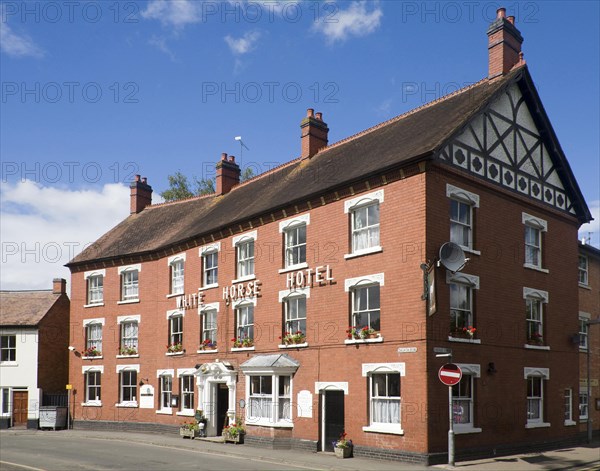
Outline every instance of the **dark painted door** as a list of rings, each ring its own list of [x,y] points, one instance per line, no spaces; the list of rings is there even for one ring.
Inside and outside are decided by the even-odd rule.
[[[226,384],[219,383],[217,386],[217,422],[216,426],[217,436],[222,434],[223,429],[227,418],[227,411],[229,407],[228,399],[229,397],[229,393],[228,388]]]
[[[325,444],[324,451],[333,451],[333,446],[332,442],[336,441],[345,430],[344,419],[344,391],[324,391],[324,407],[322,410],[324,414]]]
[[[13,425],[26,425],[28,416],[28,391],[13,391]]]

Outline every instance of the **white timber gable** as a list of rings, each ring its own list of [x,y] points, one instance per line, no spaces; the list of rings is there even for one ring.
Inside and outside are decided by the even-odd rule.
[[[459,167],[484,179],[531,198],[572,214],[576,214],[574,206],[557,172],[557,168],[553,161],[517,84],[514,84],[503,93],[484,111],[474,118],[439,153],[440,159],[454,166]]]

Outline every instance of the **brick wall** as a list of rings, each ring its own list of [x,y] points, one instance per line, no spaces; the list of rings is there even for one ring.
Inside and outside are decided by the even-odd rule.
[[[69,373],[68,369],[69,353],[68,347],[69,343],[69,316],[70,302],[67,294],[62,294],[40,322],[39,327],[38,370],[38,386],[45,394],[65,393],[65,387],[68,382]]]

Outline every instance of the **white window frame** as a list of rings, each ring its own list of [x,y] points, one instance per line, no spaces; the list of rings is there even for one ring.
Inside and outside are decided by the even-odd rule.
[[[194,375],[195,369],[177,369],[177,376],[179,380],[180,394],[180,411],[177,415],[182,415],[189,416],[194,415],[195,409],[195,398],[196,380],[196,376]],[[186,402],[186,397],[189,402],[191,399],[191,407],[186,408],[184,406]],[[185,382],[187,377],[189,389],[185,387],[184,380]]]
[[[254,310],[256,306],[256,302],[242,302],[234,305],[235,317],[235,338],[238,339],[243,338],[247,338],[251,339],[254,345],[254,329],[255,325],[254,314]],[[245,309],[250,308],[252,309],[252,323],[241,324],[240,322],[242,314],[241,310]],[[247,329],[251,328],[252,335],[242,337],[242,331],[239,329]]]
[[[578,282],[580,286],[589,286],[589,259],[586,255],[578,254]],[[581,263],[582,259],[585,263],[583,268]],[[583,277],[583,282],[582,280]]]
[[[523,297],[525,301],[526,329],[526,348],[535,348],[536,344],[529,344],[531,334],[530,333],[530,323],[536,323],[539,327],[538,333],[541,330],[542,344],[537,348],[543,348],[548,349],[549,347],[546,341],[546,335],[544,327],[545,319],[544,320],[545,312],[545,308],[544,304],[548,303],[549,299],[548,292],[536,289],[524,287],[523,290]],[[528,307],[530,303],[535,303],[539,305],[539,319],[530,319],[528,313]]]
[[[198,309],[198,313],[200,317],[200,344],[202,344],[206,339],[210,337],[218,347],[218,322],[219,302],[215,303],[211,303],[205,304]],[[214,316],[214,324],[207,324],[208,318]],[[213,335],[207,336],[206,333],[214,333]]]
[[[99,359],[103,357],[104,353],[103,348],[103,328],[105,324],[105,318],[97,318],[93,319],[84,319],[83,323],[84,331],[85,346],[84,351],[91,347],[95,346],[97,350],[102,354],[93,358]],[[100,334],[99,339],[90,339],[90,334],[92,330],[99,330]]]
[[[139,363],[134,365],[116,365],[116,371],[118,375],[119,401],[121,401],[114,405],[117,407],[138,407],[138,386],[137,381],[140,369]],[[124,388],[135,388],[135,400],[131,400],[127,401],[123,400],[124,394]],[[125,385],[123,382],[123,373],[130,373],[135,371],[135,381],[131,384]]]
[[[577,424],[573,419],[573,388],[565,388],[564,393],[564,399],[565,403],[564,404],[565,409],[564,426],[570,426]]]
[[[139,301],[139,274],[141,271],[141,264],[136,264],[134,265],[122,266],[118,268],[118,272],[120,279],[120,300],[118,304],[122,304]],[[135,281],[132,280],[128,280],[128,277],[135,275]],[[133,293],[127,293],[129,288]]]
[[[474,232],[475,228],[474,219],[474,209],[479,208],[480,200],[479,195],[460,188],[450,184],[446,184],[446,196],[453,202],[466,206],[469,214],[469,223],[465,224],[459,220],[452,220],[452,207],[450,211],[450,241],[457,243],[464,250],[476,254],[480,254],[479,251],[474,250]],[[463,227],[468,227],[468,233],[469,235],[467,244],[460,243],[452,239],[452,230],[453,224]]]
[[[578,319],[579,321],[579,333],[578,331],[579,339],[579,347],[581,351],[587,351],[589,344],[589,325],[585,323],[588,323],[592,316],[588,313],[582,312],[580,310]]]
[[[405,375],[406,369],[405,363],[362,363],[362,376],[368,378],[368,391],[369,425],[361,427],[363,431],[368,432],[402,435],[404,434],[402,427],[402,379]],[[373,381],[372,374],[399,374],[400,378],[399,417],[399,423],[380,423],[372,421],[373,413],[373,398],[372,385]]]
[[[284,305],[284,332],[289,332],[293,334],[300,330],[306,337],[307,333],[307,296],[300,294],[296,295],[291,295],[285,298],[283,303]],[[304,308],[303,317],[301,317],[298,308],[297,311],[297,317],[293,319],[290,318],[290,311],[289,302],[296,303],[300,300],[304,300]],[[303,324],[304,324],[304,328],[298,328]],[[295,328],[291,328],[292,324],[296,326]]]
[[[589,400],[588,393],[587,389],[579,389],[579,421],[585,421],[589,420]],[[582,411],[586,411],[583,414]]]
[[[82,366],[82,373],[84,376],[84,400],[86,401],[81,404],[83,406],[101,406],[102,404],[101,398],[102,392],[102,376],[104,372],[104,367],[101,365],[97,365],[91,366],[85,365],[87,366]],[[89,379],[89,374],[95,374],[99,375],[99,384],[91,386],[100,390],[100,397],[96,396],[97,399],[90,399],[89,395],[90,393],[89,388],[90,390]]]
[[[384,201],[384,190],[382,189],[344,201],[344,213],[349,215],[350,219],[350,253],[345,255],[344,258],[347,259],[372,253],[381,252],[383,249],[381,245],[381,206]],[[377,205],[379,210],[379,219],[377,223],[370,226],[368,224],[368,209],[367,212],[367,225],[363,228],[355,229],[355,211],[375,205]],[[370,246],[370,239],[368,236],[369,244],[368,248],[356,249],[355,242],[355,232],[368,230],[377,227],[378,235],[378,244]]]
[[[465,339],[452,336],[453,329],[459,328],[453,320],[452,311],[456,311],[467,312],[467,316],[468,320],[463,327],[467,327],[471,326],[476,328],[474,306],[475,291],[480,288],[480,280],[478,276],[466,274],[461,272],[453,273],[446,271],[446,282],[449,287],[450,332],[449,339],[457,341],[465,340],[474,343],[480,343],[481,339]],[[468,300],[468,309],[454,308],[451,301],[452,295],[452,285],[458,286],[466,289]]]
[[[185,270],[186,254],[182,253],[168,258],[170,293],[166,297],[184,294],[185,286]]]
[[[246,401],[247,405],[246,422],[248,424],[272,427],[293,428],[292,398],[293,396],[293,374],[297,368],[291,369],[278,368],[276,374],[272,371],[254,372],[245,372],[246,380]],[[267,377],[271,379],[271,394],[251,394],[252,390],[252,377]],[[280,383],[283,378],[289,378],[288,394],[280,395]],[[255,400],[260,401],[264,406],[261,407],[262,415],[253,415],[254,407],[252,403]],[[281,399],[288,403],[287,410],[290,413],[288,418],[283,417],[282,410]]]
[[[359,284],[352,287],[351,291],[351,326],[355,327],[359,329],[366,325],[368,327],[376,332],[381,332],[381,285],[378,283],[372,283],[370,284]],[[359,291],[366,290],[365,294],[367,297],[367,303],[371,302],[370,301],[369,289],[377,287],[379,291],[379,305],[376,307],[368,304],[366,310],[359,310],[357,298]],[[375,329],[376,323],[375,321],[371,319],[371,313],[377,312],[379,323],[379,328]],[[357,317],[367,315],[367,322],[359,325],[357,322]]]
[[[543,236],[542,234],[548,230],[548,224],[546,220],[539,218],[523,212],[522,215],[522,222],[525,227],[524,236],[524,267],[534,269],[540,271],[547,272],[549,271],[543,268],[543,257],[542,259],[543,249],[542,244],[543,240]],[[537,235],[537,240],[532,243],[527,242],[528,227],[531,230],[535,230]],[[528,248],[537,252],[537,263],[533,260],[528,260]]]
[[[86,303],[84,307],[89,307],[104,306],[104,292],[103,294],[104,279],[106,276],[106,269],[99,269],[101,270],[96,270],[84,272],[84,279],[86,283]],[[93,282],[97,285],[92,286]]]
[[[257,238],[257,231],[252,231],[233,237],[232,240],[232,245],[235,250],[236,254],[236,280],[232,281],[235,283],[256,278],[255,272],[256,268],[255,263],[256,249],[255,245]],[[249,250],[246,248],[245,254],[243,248],[252,246],[252,255],[248,256]]]
[[[463,373],[463,378],[468,377],[471,383],[470,386],[470,391],[471,395],[468,399],[469,412],[470,422],[466,423],[454,423],[453,427],[456,434],[480,433],[482,429],[475,426],[475,406],[477,398],[476,397],[476,381],[474,380],[481,378],[481,369],[479,364],[471,364],[457,363]],[[453,400],[457,398],[453,393]],[[466,401],[466,398],[461,398],[460,400]],[[454,405],[453,407],[453,414],[454,412]]]
[[[0,338],[7,338],[7,345],[1,347],[0,355],[0,361],[2,364],[15,363],[17,362],[17,342],[16,340],[17,336],[15,332],[15,334],[9,333],[1,333]],[[1,359],[4,355],[4,352],[7,352],[8,359],[2,361]],[[13,352],[12,359],[11,358],[10,352]],[[10,341],[12,338],[12,342]]]
[[[173,310],[171,311],[167,311],[168,329],[168,333],[169,345],[181,344],[183,347],[184,323],[185,311],[181,310]],[[174,324],[176,320],[180,320],[180,330],[174,330]],[[180,336],[180,340],[178,343],[176,340],[176,336]]]
[[[529,428],[550,427],[551,423],[544,422],[544,406],[546,390],[544,382],[550,379],[550,373],[548,368],[524,367],[524,378],[526,381],[526,423],[525,427]],[[529,379],[532,378],[539,379],[540,383],[540,396],[531,396],[529,389]],[[539,401],[539,417],[535,418],[529,418],[529,401],[533,400]]]
[[[173,370],[163,370],[160,375],[157,375],[158,377],[159,394],[158,395],[159,404],[159,408],[155,413],[164,414],[172,414],[172,410],[171,403],[173,392]]]
[[[283,271],[299,269],[308,267],[307,258],[307,227],[310,223],[310,214],[306,214],[279,222],[279,233],[283,234],[283,241],[284,245],[283,256]],[[304,242],[297,243],[296,245],[291,245],[290,235],[293,231],[297,231],[304,228]],[[294,251],[299,250],[301,254],[301,247],[304,247],[304,259],[300,260],[295,263],[291,263],[289,255],[294,253]],[[302,258],[299,254],[299,259]]]

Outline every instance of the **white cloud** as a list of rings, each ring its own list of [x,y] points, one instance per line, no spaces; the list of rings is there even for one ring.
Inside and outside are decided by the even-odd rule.
[[[361,1],[353,1],[347,9],[338,9],[333,15],[318,19],[313,26],[313,30],[323,33],[326,37],[329,43],[333,43],[337,41],[344,41],[353,35],[358,37],[367,35],[373,32],[379,27],[383,13],[379,5],[379,1],[369,3],[363,0]]]
[[[247,53],[251,51],[255,48],[257,42],[261,35],[259,31],[250,31],[245,33],[242,37],[236,39],[229,35],[225,36],[224,40],[228,45],[232,53],[236,55],[242,55]]]
[[[19,35],[10,28],[6,21],[2,21],[0,24],[0,50],[8,55],[15,57],[28,57],[26,56],[37,58],[43,57],[43,52],[34,42],[30,37],[24,34]]]
[[[23,181],[15,184],[3,183],[0,193],[1,218],[0,233],[2,260],[2,274],[1,281],[2,289],[50,289],[53,277],[61,277],[70,280],[69,270],[63,266],[84,248],[129,215],[129,188],[122,184],[107,184],[96,190],[73,190],[48,187],[29,181]]]
[[[600,200],[595,200],[588,203],[588,206],[594,220],[589,223],[584,224],[580,227],[579,232],[579,237],[580,241],[584,236],[586,239],[590,238],[590,232],[591,234],[591,241],[589,241],[590,244],[600,249]]]
[[[201,19],[201,2],[193,0],[152,0],[148,5],[146,9],[141,12],[141,16],[146,19],[152,19],[160,21],[165,26],[171,26],[178,29],[190,24],[198,23]]]
[[[169,56],[172,62],[176,62],[176,58],[175,55],[168,46],[166,42],[166,38],[162,37],[154,36],[147,42],[151,45],[154,46],[159,50]]]

